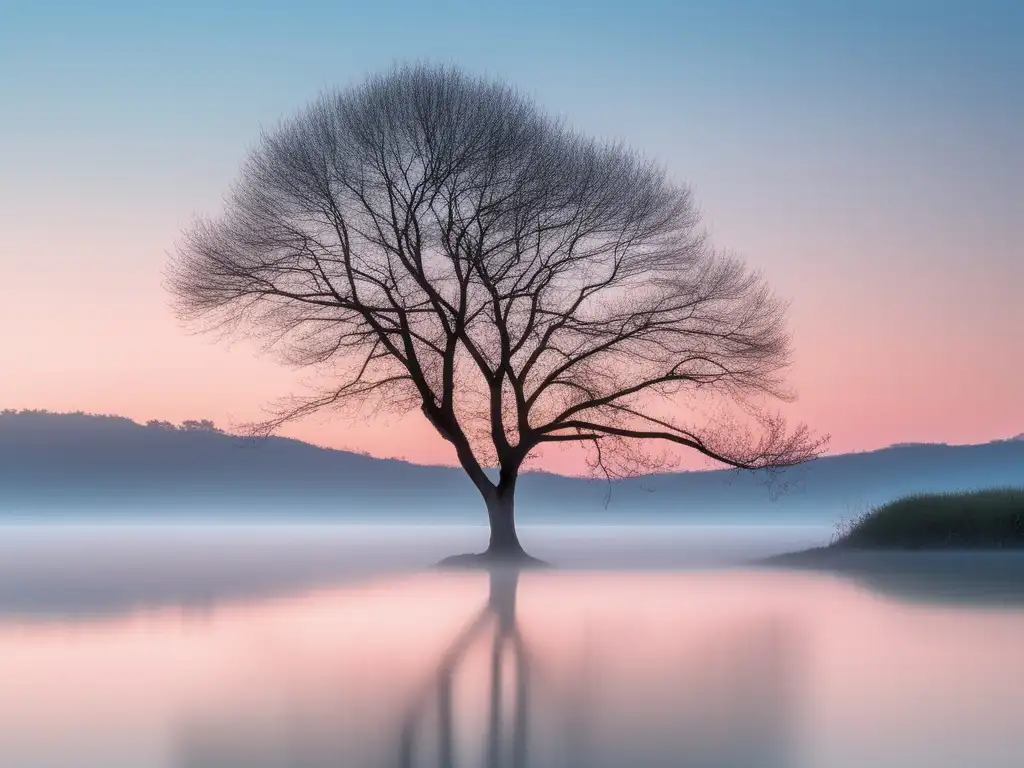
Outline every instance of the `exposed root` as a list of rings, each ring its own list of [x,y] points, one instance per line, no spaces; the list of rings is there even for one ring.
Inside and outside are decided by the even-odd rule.
[[[489,550],[481,553],[470,553],[451,556],[444,559],[439,563],[437,567],[446,568],[490,569],[496,566],[509,566],[519,569],[552,567],[546,562],[538,559],[521,550],[506,552],[493,552]]]

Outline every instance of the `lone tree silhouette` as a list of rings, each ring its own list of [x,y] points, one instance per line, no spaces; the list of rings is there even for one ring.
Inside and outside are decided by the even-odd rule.
[[[513,522],[517,475],[531,452],[547,443],[584,443],[593,469],[610,477],[637,474],[664,465],[669,454],[651,447],[686,447],[731,467],[750,469],[784,467],[815,457],[823,444],[802,425],[789,433],[783,420],[754,403],[759,398],[789,399],[781,375],[790,358],[784,310],[755,271],[708,246],[689,189],[672,183],[664,170],[629,148],[581,136],[506,84],[468,76],[454,68],[400,67],[352,89],[328,94],[263,137],[249,156],[219,218],[194,222],[172,256],[168,280],[180,315],[208,330],[257,333],[290,364],[319,370],[326,385],[313,395],[285,400],[259,428],[266,432],[320,409],[381,406],[404,410],[418,407],[454,451],[487,505],[491,542],[481,558],[526,559]],[[741,405],[745,420],[710,418],[703,425],[677,420],[681,406],[716,402]],[[498,467],[496,483],[484,469]]]

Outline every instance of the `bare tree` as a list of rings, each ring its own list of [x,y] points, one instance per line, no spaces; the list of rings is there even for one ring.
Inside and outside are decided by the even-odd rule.
[[[549,443],[584,443],[597,470],[616,477],[648,471],[668,458],[650,451],[657,445],[691,449],[725,465],[748,469],[783,467],[814,457],[823,445],[803,425],[789,433],[783,421],[755,404],[766,398],[788,398],[781,375],[790,358],[784,311],[758,274],[708,246],[689,190],[671,182],[663,169],[630,149],[581,136],[505,83],[472,78],[452,68],[401,67],[352,89],[327,95],[270,133],[252,151],[219,219],[198,221],[187,231],[172,260],[168,280],[181,315],[207,329],[255,332],[288,362],[323,372],[327,385],[312,396],[288,400],[263,426],[267,431],[323,408],[358,408],[367,403],[405,410],[417,407],[443,437],[486,502],[491,534],[487,557],[525,558],[514,525],[514,494],[518,473],[532,451]],[[711,402],[734,403],[754,421],[680,420],[683,408]],[[501,470],[495,483],[484,469],[490,465]]]

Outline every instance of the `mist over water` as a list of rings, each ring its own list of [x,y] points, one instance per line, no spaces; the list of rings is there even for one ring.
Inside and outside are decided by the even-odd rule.
[[[255,599],[299,589],[356,582],[398,572],[411,572],[430,568],[447,555],[485,549],[488,535],[486,527],[469,525],[391,525],[311,524],[131,523],[110,522],[0,526],[0,614],[72,616],[121,612],[156,604],[207,605],[224,600]],[[520,538],[531,553],[562,568],[669,569],[735,565],[760,557],[826,542],[832,530],[826,526],[567,526],[523,526]]]
[[[1019,572],[992,570],[969,591],[922,573],[873,567],[867,576],[754,567],[751,559],[827,542],[831,526],[528,526],[521,533],[526,548],[560,568],[533,572],[448,572],[430,567],[445,555],[483,548],[487,530],[476,526],[131,524],[0,525],[0,766],[129,768],[292,768],[318,766],[519,766],[531,768],[645,766],[796,768],[880,766],[1018,766],[1024,745],[1019,713],[1024,710],[1024,595]],[[965,575],[979,570],[956,559],[932,563],[933,570]]]

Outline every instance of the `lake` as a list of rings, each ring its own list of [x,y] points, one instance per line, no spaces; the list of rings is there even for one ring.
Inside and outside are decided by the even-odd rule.
[[[675,767],[815,768],[916,766],[981,768],[1024,765],[1024,597],[1020,580],[990,574],[986,581],[932,579],[925,571],[874,567],[859,576],[752,566],[752,558],[821,543],[832,531],[814,526],[537,528],[522,531],[530,551],[563,567],[546,571],[446,572],[428,567],[445,555],[481,547],[485,532],[466,526],[404,528],[309,525],[148,525],[0,526],[0,767],[95,768],[386,766]]]

